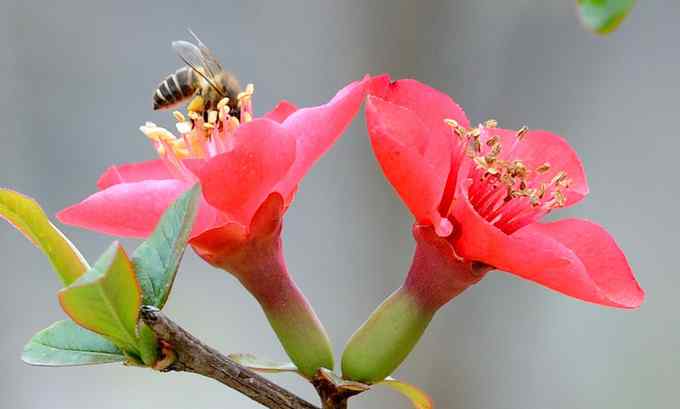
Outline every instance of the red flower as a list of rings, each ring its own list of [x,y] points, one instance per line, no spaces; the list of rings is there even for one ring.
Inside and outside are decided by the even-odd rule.
[[[196,252],[209,263],[233,273],[259,302],[288,355],[304,375],[312,377],[319,367],[333,368],[333,356],[327,334],[307,301],[288,273],[283,257],[280,235],[283,215],[293,199],[298,183],[319,157],[325,153],[344,131],[354,117],[363,101],[369,81],[368,77],[343,88],[328,104],[299,110],[286,101],[282,102],[271,112],[260,118],[252,119],[251,98],[253,90],[251,85],[239,96],[240,118],[231,117],[225,100],[219,103],[219,110],[202,115],[190,111],[188,122],[181,113],[176,113],[177,129],[183,135],[178,139],[168,131],[148,122],[141,130],[154,142],[161,159],[112,167],[98,180],[99,191],[83,201],[60,212],[57,218],[65,223],[118,236],[145,237],[151,233],[163,212],[178,196],[197,182],[201,184],[203,196],[189,242]]]
[[[374,81],[366,107],[367,127],[376,156],[387,178],[415,217],[417,225],[433,227],[438,236],[450,244],[449,256],[484,264],[514,274],[570,296],[594,303],[621,308],[636,308],[642,303],[644,296],[624,255],[610,235],[599,225],[579,218],[540,224],[540,219],[554,209],[575,204],[587,195],[588,187],[580,159],[563,138],[546,131],[528,130],[513,131],[497,128],[494,120],[472,128],[464,112],[449,96],[414,80],[402,80],[390,83],[386,76]]]

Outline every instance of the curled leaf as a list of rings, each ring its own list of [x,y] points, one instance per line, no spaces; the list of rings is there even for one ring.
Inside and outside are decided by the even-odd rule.
[[[415,386],[389,377],[384,380],[375,384],[376,385],[384,385],[395,390],[408,398],[416,409],[432,409],[434,405],[430,396],[426,392]]]

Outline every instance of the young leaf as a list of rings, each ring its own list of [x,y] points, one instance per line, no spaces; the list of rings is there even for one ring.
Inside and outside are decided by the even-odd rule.
[[[147,366],[152,366],[158,361],[158,354],[159,344],[154,332],[144,323],[140,321],[138,329],[138,341],[137,343],[140,357],[143,363]]]
[[[165,212],[152,235],[138,247],[133,256],[133,261],[143,294],[143,304],[162,308],[166,302],[171,289],[189,237],[196,214],[197,204],[200,194],[200,185],[197,185],[178,198]]]
[[[139,353],[137,345],[137,326],[139,310],[141,303],[141,291],[138,284],[133,267],[124,250],[118,243],[114,244],[104,253],[90,270],[71,285],[59,291],[59,300],[65,312],[79,325],[106,337],[119,347],[127,352]]]
[[[5,219],[22,233],[36,246],[44,252],[63,283],[67,286],[77,279],[89,269],[87,262],[69,240],[51,223],[42,209],[34,200],[19,193],[8,189],[0,189],[0,217]]]
[[[378,385],[384,385],[395,390],[408,398],[416,409],[433,409],[433,403],[431,397],[421,389],[413,385],[389,377],[382,381],[375,384]]]
[[[92,365],[126,361],[126,358],[118,348],[106,339],[97,334],[80,327],[70,320],[57,322],[34,335],[24,348],[22,360],[30,365],[49,366],[71,366]]]
[[[585,26],[590,30],[598,34],[605,35],[615,30],[632,9],[636,0],[577,0],[580,17]]]
[[[238,353],[228,354],[228,358],[256,372],[269,373],[292,372],[299,373],[297,368],[292,362],[277,362],[259,358],[257,356],[250,354]]]

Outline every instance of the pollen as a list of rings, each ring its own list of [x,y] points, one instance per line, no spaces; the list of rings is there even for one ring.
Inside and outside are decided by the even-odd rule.
[[[207,106],[203,97],[199,96],[193,98],[187,107],[186,113],[176,111],[172,113],[177,131],[180,135],[176,136],[169,131],[150,122],[139,128],[154,145],[160,157],[174,174],[187,180],[194,180],[195,177],[182,160],[189,159],[207,160],[217,155],[227,152],[233,145],[231,140],[241,124],[252,120],[252,99],[254,92],[254,86],[250,84],[238,96],[239,115],[234,116],[229,105],[229,98],[222,98],[213,110],[206,110]]]
[[[486,128],[495,128],[499,125],[498,124],[497,120],[493,119],[489,119],[484,122],[483,125]]]
[[[175,111],[174,110],[173,115],[177,122],[185,122],[186,120],[183,114],[179,111]]]
[[[228,106],[229,101],[230,101],[228,97],[224,97],[226,98],[223,98],[218,102],[217,107],[218,111]]]
[[[536,163],[517,156],[517,147],[522,144],[528,133],[528,129],[525,125],[513,134],[508,134],[497,129],[498,121],[488,120],[476,127],[467,129],[454,120],[446,118],[445,123],[450,126],[456,138],[459,149],[454,155],[466,156],[472,160],[473,166],[470,172],[471,185],[468,192],[470,201],[479,214],[489,222],[508,234],[537,219],[556,208],[563,207],[567,202],[567,190],[572,182],[564,170],[554,169],[549,162]]]
[[[249,101],[252,97],[254,93],[254,84],[251,83],[246,86],[245,90],[239,93],[237,97],[238,102],[239,106]]]

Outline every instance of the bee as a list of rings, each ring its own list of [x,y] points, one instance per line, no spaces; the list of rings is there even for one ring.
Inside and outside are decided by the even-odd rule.
[[[186,66],[180,68],[165,78],[158,86],[153,96],[153,110],[171,109],[193,97],[197,97],[190,103],[190,108],[204,113],[217,108],[218,102],[224,98],[228,98],[228,105],[230,109],[230,115],[239,116],[238,95],[240,91],[240,86],[235,76],[225,70],[209,48],[207,48],[193,32],[189,30],[197,44],[184,41],[172,41],[172,47]]]

